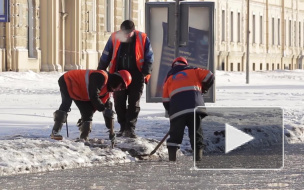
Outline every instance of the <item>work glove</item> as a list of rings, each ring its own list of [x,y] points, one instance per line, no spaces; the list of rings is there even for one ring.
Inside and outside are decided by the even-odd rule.
[[[144,83],[147,85],[150,79],[151,75],[149,74],[145,76],[144,79]]]
[[[146,77],[144,80],[145,80],[145,84],[147,85],[149,81]]]

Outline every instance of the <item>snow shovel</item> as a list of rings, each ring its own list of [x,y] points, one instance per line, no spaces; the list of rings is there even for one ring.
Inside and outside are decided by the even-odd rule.
[[[153,152],[152,150],[150,154],[137,155],[139,156],[137,157],[142,157],[149,156],[153,155],[158,149],[166,139],[169,135],[170,131],[170,129],[165,136],[163,138],[154,149]]]

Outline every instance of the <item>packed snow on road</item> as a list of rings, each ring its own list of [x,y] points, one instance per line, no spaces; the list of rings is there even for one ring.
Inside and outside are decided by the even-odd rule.
[[[27,72],[0,72],[0,99],[1,103],[0,114],[0,175],[10,175],[14,174],[36,172],[101,165],[115,165],[121,163],[135,162],[141,158],[137,155],[149,154],[157,145],[160,140],[165,136],[169,129],[169,119],[165,117],[165,113],[162,103],[146,103],[146,95],[141,96],[141,110],[136,129],[137,139],[117,137],[114,149],[110,148],[109,134],[106,129],[102,114],[98,112],[94,114],[92,131],[89,137],[90,141],[86,144],[82,142],[75,142],[80,133],[76,124],[81,115],[74,103],[68,115],[68,123],[69,137],[67,137],[66,124],[62,129],[61,133],[65,138],[61,141],[56,141],[49,138],[53,125],[53,112],[58,109],[61,99],[57,80],[64,73],[54,72],[46,72],[36,73],[29,71]],[[269,107],[281,107],[283,111],[284,123],[285,143],[304,143],[304,70],[280,70],[276,71],[250,72],[250,84],[246,84],[246,77],[244,72],[231,72],[217,71],[215,75],[216,79],[216,103],[206,103],[206,107],[244,107],[248,106]],[[207,140],[214,137],[216,129],[208,127],[207,117],[202,123],[208,128],[205,135],[209,137],[203,141],[208,141],[206,151],[219,151],[218,147],[222,145],[217,142]],[[191,156],[190,142],[186,130],[179,156]],[[164,142],[154,155],[154,159],[167,160],[167,150]],[[276,135],[268,136],[268,143],[276,142]],[[115,130],[119,131],[119,125],[115,119]]]

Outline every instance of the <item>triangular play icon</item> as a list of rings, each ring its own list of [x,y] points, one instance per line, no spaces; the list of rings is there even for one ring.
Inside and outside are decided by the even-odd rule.
[[[225,126],[225,153],[228,153],[238,147],[241,146],[246,143],[254,139],[254,137],[243,132],[244,131],[239,130],[232,126],[226,123]]]

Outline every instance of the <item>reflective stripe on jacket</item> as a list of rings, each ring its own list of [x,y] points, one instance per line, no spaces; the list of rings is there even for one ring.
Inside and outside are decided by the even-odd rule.
[[[86,101],[90,101],[89,94],[89,80],[90,74],[94,72],[101,73],[104,77],[105,78],[104,83],[100,91],[99,96],[102,102],[106,104],[106,102],[110,96],[110,93],[108,93],[107,86],[108,75],[105,71],[101,70],[71,70],[64,74],[64,78],[67,86],[70,97],[75,100]]]
[[[200,106],[204,106],[204,100],[202,94],[202,83],[212,77],[213,75],[211,71],[199,68],[192,67],[186,66],[175,66],[179,68],[176,72],[172,72],[173,69],[177,70],[175,67],[170,71],[171,75],[168,75],[167,79],[163,87],[163,103],[168,112],[170,120],[187,113],[193,113],[195,107]],[[198,113],[205,112],[202,110],[197,110]]]

